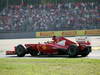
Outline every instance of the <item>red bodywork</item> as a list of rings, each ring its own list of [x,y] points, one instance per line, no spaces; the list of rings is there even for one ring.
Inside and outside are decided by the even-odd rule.
[[[68,50],[69,46],[73,45],[77,45],[79,52],[83,50],[84,50],[87,45],[89,46],[90,44],[90,42],[74,42],[66,38],[62,37],[57,37],[56,40],[54,38],[53,41],[49,42],[46,42],[43,44],[38,43],[40,44],[25,44],[25,48],[27,49],[30,48],[31,50],[35,50],[39,52],[42,52],[44,54],[58,54],[60,49],[61,51],[66,52]],[[14,51],[6,51],[6,55],[12,55],[16,54],[16,53],[15,49]],[[28,51],[27,53],[29,53]]]
[[[57,54],[58,52],[57,48],[58,49],[66,49],[70,46],[69,45],[73,44],[77,44],[76,43],[69,40],[63,37],[58,37],[60,38],[57,38],[56,42],[55,40],[51,42],[49,42],[42,44],[25,44],[25,45],[27,48],[30,47],[34,50],[37,50],[46,54]],[[65,40],[65,45],[59,45],[58,42],[64,41],[62,40]]]

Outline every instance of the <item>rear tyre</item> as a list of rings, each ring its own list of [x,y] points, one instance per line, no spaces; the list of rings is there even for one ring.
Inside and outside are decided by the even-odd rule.
[[[18,57],[24,57],[26,53],[26,49],[23,47],[25,46],[19,45],[15,47],[15,50]]]
[[[76,57],[77,56],[78,48],[77,50],[77,45],[71,45],[68,49],[68,53],[69,57]]]
[[[88,55],[91,51],[91,47],[89,45],[88,48],[87,46],[81,54],[83,58],[84,57],[88,56]]]

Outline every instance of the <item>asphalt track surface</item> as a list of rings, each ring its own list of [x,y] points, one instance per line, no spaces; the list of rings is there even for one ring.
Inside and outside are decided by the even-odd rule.
[[[8,50],[12,50],[15,48],[13,47],[19,44],[23,44],[24,45],[26,43],[40,43],[38,42],[43,43],[47,41],[51,41],[51,38],[31,38],[27,39],[0,39],[0,58],[20,58],[15,55],[5,55],[5,51]],[[91,42],[92,50],[92,52],[86,57],[84,57],[84,58],[99,59],[100,59],[100,36],[90,36],[88,37]],[[56,59],[69,58],[68,56],[62,55],[58,56],[60,55],[48,56],[45,55],[44,57],[44,55],[32,57],[32,56],[29,55],[31,54],[27,54],[27,55],[24,56],[26,57],[20,57],[23,58],[40,59]],[[75,37],[65,37],[71,40],[75,41]],[[79,58],[83,58],[83,57],[76,57]]]

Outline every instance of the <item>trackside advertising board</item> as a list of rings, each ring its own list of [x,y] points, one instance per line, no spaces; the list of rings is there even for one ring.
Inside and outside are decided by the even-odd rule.
[[[69,31],[65,30],[67,31],[50,31],[44,32],[46,31],[42,32],[36,32],[36,37],[51,37],[55,35],[56,36],[78,36],[91,35],[100,35],[100,30],[67,30]]]
[[[85,34],[86,32],[86,35],[100,35],[100,30],[86,30]]]
[[[73,31],[53,31],[41,32],[36,32],[36,37],[50,37],[55,35],[56,36],[75,36],[76,34],[76,32],[72,30]]]

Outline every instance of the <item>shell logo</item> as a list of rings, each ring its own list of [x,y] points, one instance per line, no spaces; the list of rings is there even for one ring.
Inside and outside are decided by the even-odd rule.
[[[46,46],[42,46],[42,49],[46,50],[48,48]]]

